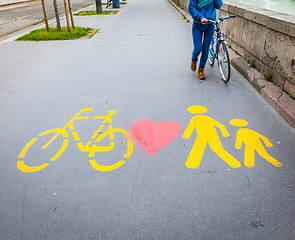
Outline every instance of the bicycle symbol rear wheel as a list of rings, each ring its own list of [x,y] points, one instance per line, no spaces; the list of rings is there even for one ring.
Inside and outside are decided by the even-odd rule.
[[[40,165],[36,166],[29,166],[25,164],[23,159],[24,159],[27,153],[31,147],[39,138],[33,138],[32,140],[28,142],[22,150],[18,157],[19,161],[17,162],[17,166],[20,171],[25,172],[35,172],[45,168],[50,165],[48,163],[44,163]],[[63,129],[59,128],[55,128],[57,129],[52,129],[39,134],[39,137],[42,137],[48,134],[55,133],[56,131],[56,135],[46,144],[42,147],[42,151],[43,150],[48,147],[53,140],[60,134],[62,134],[63,138],[67,138],[69,136],[67,131]],[[55,161],[65,150],[68,144],[69,140],[70,139],[64,139],[61,147],[55,155],[51,158],[50,157],[50,161]]]

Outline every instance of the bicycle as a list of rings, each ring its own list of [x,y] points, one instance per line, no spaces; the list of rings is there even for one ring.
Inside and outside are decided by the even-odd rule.
[[[112,3],[112,0],[107,0],[106,4],[106,8],[110,7]]]
[[[93,116],[93,119],[103,119],[103,122],[98,128],[92,136],[90,141],[89,141],[84,145],[81,140],[73,124],[73,120],[89,119],[89,116],[80,116],[81,113],[87,111],[92,111],[92,108],[86,108],[79,111],[65,126],[61,128],[57,128],[46,131],[39,134],[39,138],[44,136],[53,133],[57,133],[40,149],[44,150],[61,134],[63,138],[63,142],[61,147],[58,151],[49,161],[54,161],[59,158],[66,149],[68,145],[69,141],[69,134],[66,128],[68,127],[80,151],[84,152],[88,152],[90,158],[94,158],[95,152],[107,152],[112,150],[115,146],[114,137],[114,133],[122,133],[127,140],[127,150],[125,154],[124,153],[124,158],[128,158],[131,156],[133,149],[133,142],[130,135],[126,130],[119,128],[112,128],[112,115],[118,112],[115,110],[107,111],[109,115],[105,116]],[[25,164],[23,159],[28,151],[31,147],[38,139],[38,138],[34,138],[28,142],[22,150],[18,157],[17,166],[20,171],[27,172],[35,172],[45,168],[50,165],[47,163],[41,164],[41,165],[32,167]],[[101,165],[97,163],[95,159],[91,159],[89,162],[93,168],[99,171],[105,172],[114,170],[121,166],[126,161],[122,160],[110,165]],[[110,145],[108,146],[100,146],[92,143],[98,143],[102,141],[102,140],[109,135]],[[104,132],[101,131],[105,128],[105,124],[109,128]]]
[[[211,22],[215,24],[215,28],[216,36],[214,37],[213,38],[209,48],[208,62],[212,67],[214,64],[214,59],[216,58],[221,76],[224,82],[228,82],[230,78],[231,69],[230,68],[230,61],[227,48],[226,43],[223,37],[223,32],[221,31],[220,24],[223,21],[227,19],[233,18],[237,17],[235,15],[231,15],[229,16],[221,17],[217,20],[212,20],[208,19],[208,22]]]

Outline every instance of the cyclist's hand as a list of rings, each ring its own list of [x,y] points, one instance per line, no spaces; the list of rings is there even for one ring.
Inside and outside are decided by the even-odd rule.
[[[208,19],[204,18],[201,20],[201,24],[203,24],[203,25],[208,23]]]

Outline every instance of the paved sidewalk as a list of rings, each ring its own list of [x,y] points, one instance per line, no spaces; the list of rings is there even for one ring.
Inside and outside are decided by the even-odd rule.
[[[231,63],[236,70],[240,72],[259,93],[285,118],[288,123],[295,128],[295,100],[293,99],[287,94],[274,84],[263,79],[263,75],[256,70],[249,67],[243,59],[235,54],[230,48],[229,50],[231,59]],[[189,20],[192,25],[192,19],[190,15],[179,7],[172,1],[168,0],[185,18]],[[3,0],[0,2],[0,6],[10,4],[27,2],[32,1],[37,1],[35,0]]]
[[[127,6],[121,6],[121,14],[109,16],[74,16],[76,25],[100,29],[96,35],[87,40],[39,42],[10,42],[0,47],[0,204],[0,240],[42,239],[55,240],[108,239],[124,240],[153,239],[189,240],[196,239],[256,240],[267,239],[295,239],[294,189],[295,183],[295,131],[251,85],[233,68],[231,81],[227,85],[221,80],[217,67],[207,66],[205,70],[207,77],[205,81],[198,80],[196,72],[189,70],[192,48],[191,27],[167,0],[131,0]],[[47,147],[43,146],[59,132],[62,133]]]

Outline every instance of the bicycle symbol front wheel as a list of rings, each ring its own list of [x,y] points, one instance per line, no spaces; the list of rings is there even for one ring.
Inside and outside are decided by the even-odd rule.
[[[48,163],[44,163],[40,165],[36,166],[29,166],[25,164],[23,159],[24,159],[27,153],[32,146],[39,138],[35,138],[32,139],[32,140],[28,142],[22,150],[18,157],[19,161],[17,161],[17,166],[20,171],[25,172],[35,172],[45,168],[50,165]],[[39,137],[43,137],[44,136],[52,133],[56,133],[54,137],[46,144],[42,147],[42,151],[43,150],[48,147],[53,140],[60,134],[62,134],[63,138],[68,138],[68,133],[66,130],[59,128],[55,129],[52,129],[39,134]],[[69,140],[70,139],[64,139],[61,147],[55,155],[51,158],[50,157],[50,161],[55,161],[65,150],[68,144]]]
[[[126,130],[118,128],[114,128],[116,129],[112,129],[104,133],[102,137],[103,138],[110,135],[110,134],[117,133],[122,133],[125,137],[127,140],[127,148],[126,152],[123,157],[125,159],[130,157],[133,151],[133,142],[130,135]],[[123,165],[125,162],[124,160],[120,160],[117,162],[113,164],[108,165],[104,165],[98,164],[96,160],[94,159],[93,159],[89,161],[90,165],[96,170],[103,172],[113,171]],[[94,152],[89,152],[89,157],[94,157],[94,153],[96,152],[92,151]],[[115,144],[113,142],[113,148]]]

